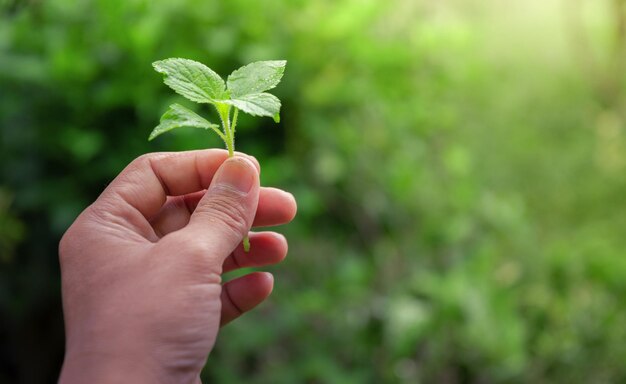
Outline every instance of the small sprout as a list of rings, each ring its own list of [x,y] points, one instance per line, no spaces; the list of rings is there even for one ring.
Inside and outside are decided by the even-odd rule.
[[[164,83],[184,97],[197,103],[213,104],[220,119],[221,126],[210,122],[194,112],[178,104],[172,104],[162,116],[159,125],[153,129],[149,137],[149,141],[163,133],[179,127],[192,127],[212,130],[224,141],[230,157],[234,156],[235,144],[235,131],[239,110],[254,116],[263,116],[272,117],[278,124],[281,104],[279,98],[265,91],[275,88],[282,78],[287,61],[262,61],[251,63],[232,72],[225,82],[219,75],[206,66],[193,60],[178,58],[170,58],[152,63],[155,70],[164,75]],[[244,250],[248,252],[250,248],[249,238],[246,236],[243,241]]]

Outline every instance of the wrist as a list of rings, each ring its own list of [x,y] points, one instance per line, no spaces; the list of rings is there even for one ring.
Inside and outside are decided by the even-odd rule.
[[[173,372],[163,365],[156,363],[146,354],[130,356],[100,352],[86,351],[76,352],[68,351],[65,356],[58,384],[90,383],[95,384],[128,383],[135,383],[139,384],[146,383],[154,384],[165,383],[175,383],[202,384],[197,371],[179,369]]]
[[[68,352],[65,357],[59,381],[60,384],[86,383],[102,384],[131,382],[134,383],[155,383],[166,382],[159,373],[157,368],[151,366],[144,361],[102,353],[95,353],[91,352],[83,353],[78,353]]]

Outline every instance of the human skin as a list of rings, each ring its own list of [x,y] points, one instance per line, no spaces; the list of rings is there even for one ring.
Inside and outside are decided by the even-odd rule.
[[[139,157],[123,170],[92,205],[85,209],[63,236],[59,248],[66,335],[66,353],[59,383],[200,383],[199,375],[215,342],[219,328],[262,302],[273,290],[273,277],[270,273],[256,272],[222,284],[221,274],[242,267],[270,265],[281,261],[287,254],[287,239],[274,232],[250,233],[251,251],[245,253],[240,242],[251,226],[270,226],[289,222],[297,212],[293,195],[277,189],[259,187],[259,162],[241,153],[230,159],[225,150],[211,149],[199,151],[151,154]]]

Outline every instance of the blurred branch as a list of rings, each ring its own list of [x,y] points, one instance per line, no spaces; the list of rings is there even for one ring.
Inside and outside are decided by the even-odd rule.
[[[626,111],[626,100],[624,100],[623,84],[623,78],[626,72],[626,0],[613,0],[613,10],[612,14],[615,18],[615,38],[614,57],[611,78],[611,88],[616,106],[621,113],[623,118]]]
[[[581,0],[564,1],[564,12],[568,29],[571,43],[578,62],[581,64],[582,68],[590,78],[596,78],[600,72],[598,63],[595,59],[591,45],[587,38],[584,25],[581,14],[582,12],[582,5]]]
[[[564,11],[567,21],[571,43],[577,60],[586,74],[591,80],[596,93],[600,100],[607,108],[616,109],[623,115],[626,110],[625,102],[622,89],[623,83],[622,79],[626,70],[626,0],[610,0],[611,14],[613,18],[614,28],[612,32],[613,46],[612,52],[608,54],[608,61],[605,65],[596,56],[586,30],[583,19],[583,7],[582,0],[570,0],[565,2]]]

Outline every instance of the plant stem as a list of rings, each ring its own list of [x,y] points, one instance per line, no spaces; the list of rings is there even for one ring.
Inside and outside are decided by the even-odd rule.
[[[229,157],[234,156],[234,133],[230,127],[230,110],[231,106],[226,104],[220,103],[213,104],[217,111],[221,121],[224,134],[224,141],[226,145],[228,151]]]
[[[235,144],[235,131],[237,122],[238,114],[238,108],[234,107],[232,122],[230,116],[230,107],[226,116],[226,126],[230,134],[229,139],[229,143],[227,144],[229,152],[229,157],[234,156]]]
[[[234,107],[232,123],[230,117],[230,106],[226,107],[217,108],[221,120],[225,135],[225,141],[228,151],[229,157],[234,157],[235,141],[235,131],[237,122],[238,114],[238,108]],[[243,239],[243,247],[245,252],[249,252],[250,248],[250,244],[249,237],[246,235]]]
[[[233,147],[234,145],[234,138],[235,130],[237,123],[239,109],[235,107],[234,106],[233,118],[232,120],[231,129],[233,137]]]
[[[224,129],[227,133],[227,150],[228,148],[229,157],[233,157],[234,155],[234,132],[231,128],[230,121],[230,107],[226,112],[225,118],[224,121]]]

